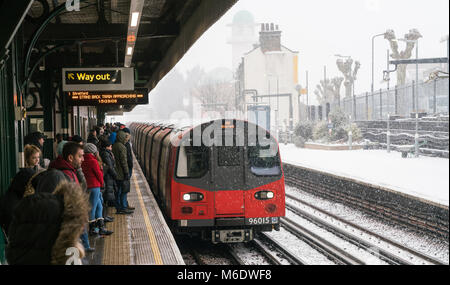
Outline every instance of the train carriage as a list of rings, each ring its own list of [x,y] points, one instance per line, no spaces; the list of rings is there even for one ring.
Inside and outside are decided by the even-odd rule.
[[[171,125],[133,123],[131,128],[137,145],[132,147],[138,151],[137,156],[153,192],[175,233],[187,233],[193,235],[198,235],[215,243],[244,242],[251,240],[257,232],[264,231],[279,230],[280,217],[285,216],[285,200],[284,177],[276,140],[264,129],[250,122],[235,120],[215,120],[187,128],[181,129]]]

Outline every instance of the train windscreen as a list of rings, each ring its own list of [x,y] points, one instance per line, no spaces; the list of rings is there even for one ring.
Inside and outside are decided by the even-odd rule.
[[[201,146],[180,146],[178,155],[177,172],[177,177],[182,178],[198,178],[203,177],[207,173],[209,166],[209,151],[207,147]]]
[[[248,146],[248,157],[250,169],[252,173],[258,176],[277,176],[281,174],[280,160],[278,152],[274,153],[270,151],[270,145],[266,146],[257,145],[255,146]]]

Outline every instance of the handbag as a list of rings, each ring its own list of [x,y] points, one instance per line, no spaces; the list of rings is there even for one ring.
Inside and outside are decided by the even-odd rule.
[[[122,185],[122,192],[125,193],[129,193],[130,191],[130,180],[123,180]]]

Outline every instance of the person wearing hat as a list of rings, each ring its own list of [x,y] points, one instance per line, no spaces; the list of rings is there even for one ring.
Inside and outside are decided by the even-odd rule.
[[[91,204],[91,210],[89,213],[89,233],[92,235],[98,234],[103,235],[109,235],[113,233],[113,232],[106,229],[104,220],[103,215],[103,210],[101,193],[100,188],[104,185],[103,173],[101,169],[96,155],[98,152],[97,147],[91,143],[87,143],[84,147],[84,160],[81,166],[83,172],[86,179],[89,196],[90,206]]]

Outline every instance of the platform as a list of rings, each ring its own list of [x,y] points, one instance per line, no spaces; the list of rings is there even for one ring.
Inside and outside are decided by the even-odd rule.
[[[102,237],[90,237],[91,247],[95,247],[96,251],[88,255],[85,259],[86,263],[90,265],[183,265],[185,264],[172,234],[166,223],[141,169],[136,159],[133,154],[134,166],[131,181],[131,190],[128,196],[128,201],[131,206],[136,207],[134,213],[130,215],[117,215],[114,208],[108,208],[108,215],[114,217],[115,221],[106,225],[108,229],[114,231],[113,235]]]

